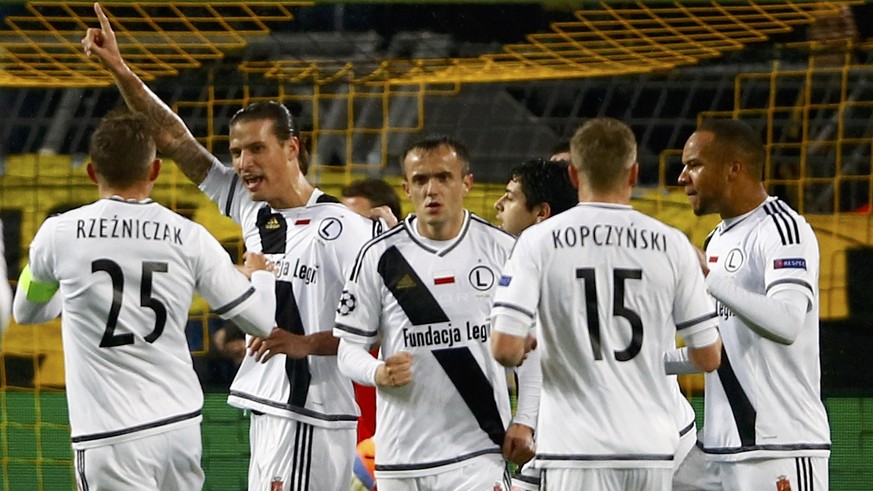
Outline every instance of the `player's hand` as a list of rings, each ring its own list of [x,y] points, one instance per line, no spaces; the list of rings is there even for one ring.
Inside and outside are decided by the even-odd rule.
[[[94,55],[108,68],[119,66],[124,64],[117,42],[116,37],[109,20],[98,3],[94,3],[94,9],[100,24],[100,28],[91,28],[87,29],[85,36],[81,41],[86,56]]]
[[[264,338],[253,337],[248,344],[249,355],[255,357],[255,361],[265,363],[270,359],[277,354],[283,354],[294,359],[301,359],[307,356],[311,353],[311,344],[307,336],[295,334],[277,327],[272,330],[270,337]]]
[[[508,429],[505,436],[502,448],[503,457],[519,466],[521,466],[531,460],[535,454],[535,446],[533,438],[534,430],[528,426],[516,423],[512,423]]]
[[[376,220],[380,219],[384,220],[388,228],[393,228],[398,222],[398,217],[395,217],[388,205],[383,205],[376,207],[372,208],[369,212],[369,218]]]
[[[263,254],[249,251],[244,252],[244,263],[242,266],[238,266],[238,269],[250,279],[252,272],[262,270],[273,272],[273,264],[269,262]]]
[[[699,263],[704,276],[705,278],[709,273],[709,269],[705,251],[698,247],[695,247]]]
[[[400,387],[409,384],[412,380],[412,354],[408,352],[399,352],[387,358],[384,364],[380,365],[376,372],[376,383],[378,387]]]
[[[521,366],[526,359],[527,359],[528,355],[531,351],[535,350],[537,346],[537,341],[536,337],[532,334],[528,334],[524,341],[524,354],[518,366]]]

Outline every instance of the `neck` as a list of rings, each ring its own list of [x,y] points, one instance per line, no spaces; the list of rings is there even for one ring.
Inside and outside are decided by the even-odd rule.
[[[459,215],[446,222],[437,224],[429,224],[422,220],[420,215],[417,221],[416,219],[418,232],[424,237],[433,240],[443,241],[450,240],[458,236],[463,225],[465,213],[462,211]]]
[[[101,198],[108,198],[114,196],[118,196],[126,200],[130,200],[141,201],[149,198],[152,187],[149,183],[144,183],[140,184],[137,184],[124,188],[102,185],[99,186],[99,194]]]
[[[274,209],[282,209],[299,207],[304,206],[308,203],[314,191],[314,187],[312,185],[303,174],[298,174],[296,180],[290,183],[285,193],[281,196],[266,202]]]
[[[580,186],[578,196],[579,202],[590,202],[619,204],[626,205],[630,203],[631,192],[631,188],[629,187],[622,189],[614,190],[598,191],[590,189],[588,186]]]
[[[736,198],[729,206],[723,207],[720,213],[721,219],[728,219],[745,214],[753,210],[762,204],[769,196],[762,183],[758,182],[757,184],[750,186],[740,186],[741,192],[736,194]]]

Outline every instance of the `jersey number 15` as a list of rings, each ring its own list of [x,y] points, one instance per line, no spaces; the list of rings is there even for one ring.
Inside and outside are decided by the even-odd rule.
[[[628,361],[635,357],[640,352],[643,339],[643,325],[639,314],[624,305],[625,293],[625,281],[629,279],[642,280],[642,270],[616,269],[613,272],[613,315],[627,320],[630,324],[632,336],[629,346],[623,350],[614,352],[615,359],[619,361]],[[577,268],[575,278],[584,280],[584,287],[588,329],[595,361],[603,359],[595,272],[595,268]]]

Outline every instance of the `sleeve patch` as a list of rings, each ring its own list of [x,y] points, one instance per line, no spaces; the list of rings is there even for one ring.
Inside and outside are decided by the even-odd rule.
[[[506,275],[502,275],[499,280],[498,286],[505,287],[510,285],[512,278],[511,276]]]
[[[800,269],[807,270],[806,262],[804,258],[785,258],[783,259],[775,259],[773,265],[774,269]]]

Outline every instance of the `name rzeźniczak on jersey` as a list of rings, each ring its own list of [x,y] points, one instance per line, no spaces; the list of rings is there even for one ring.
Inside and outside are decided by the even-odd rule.
[[[112,197],[48,218],[34,237],[30,253],[33,278],[59,283],[64,306],[61,320],[65,359],[65,377],[73,448],[79,450],[136,439],[200,422],[204,395],[193,367],[185,333],[192,296],[196,289],[216,311],[232,315],[245,306],[255,290],[227,259],[227,253],[205,228],[152,201],[135,202]]]
[[[399,226],[368,243],[362,250],[347,286],[345,307],[341,303],[334,335],[367,345],[380,338],[382,359],[399,352],[411,352],[413,380],[409,385],[397,388],[381,388],[377,391],[376,470],[378,476],[414,477],[446,471],[475,456],[499,453],[510,414],[505,370],[491,356],[489,311],[500,270],[513,242],[513,237],[466,211],[459,237],[448,241],[434,241],[423,238],[416,232],[417,218],[411,215]]]
[[[361,245],[379,231],[377,223],[361,216],[342,205],[336,199],[316,189],[306,206],[284,209],[273,209],[264,202],[254,202],[233,171],[216,160],[206,178],[199,187],[216,202],[223,213],[241,225],[247,250],[263,252],[276,267],[277,281],[277,326],[301,335],[331,330],[338,301],[355,256]],[[256,362],[252,356],[246,356],[230,389],[229,405],[298,420],[321,427],[338,428],[355,428],[359,412],[356,404],[351,381],[339,373],[335,356],[308,356],[300,361],[278,354],[265,363]]]

